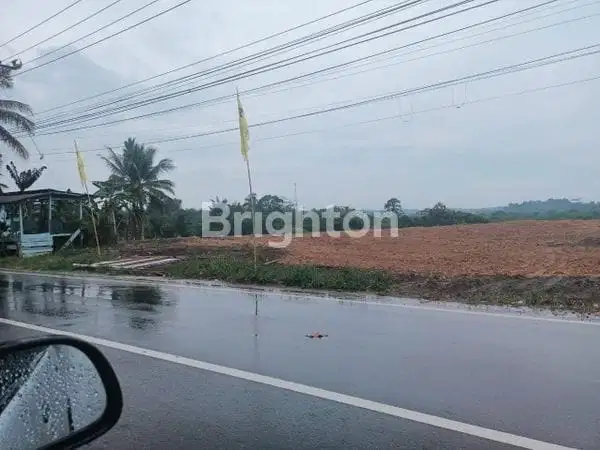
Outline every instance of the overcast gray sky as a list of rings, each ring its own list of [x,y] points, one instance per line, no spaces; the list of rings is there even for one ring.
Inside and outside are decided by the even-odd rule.
[[[293,183],[297,183],[299,202],[308,206],[347,204],[361,208],[379,208],[391,195],[400,198],[406,208],[423,208],[440,200],[454,207],[492,206],[531,199],[563,197],[599,200],[600,189],[598,139],[600,81],[580,81],[600,76],[600,54],[595,54],[525,71],[404,96],[339,111],[252,128],[250,156],[255,191],[293,197]],[[303,1],[245,0],[192,1],[156,19],[63,59],[17,76],[10,97],[28,102],[36,112],[37,122],[78,117],[78,110],[165,81],[214,67],[400,2],[378,0],[276,38],[119,92],[47,113],[42,111],[161,73],[209,57],[360,2],[356,0]],[[545,6],[402,50],[332,73],[242,97],[249,125],[459,78],[600,43],[600,1],[558,0]],[[36,186],[79,189],[72,141],[77,138],[84,155],[90,179],[102,179],[108,175],[99,155],[105,145],[117,147],[130,135],[144,142],[226,129],[238,125],[234,96],[218,103],[121,123],[49,135],[43,133],[62,129],[40,127],[36,141],[49,168]],[[242,91],[417,41],[541,3],[545,0],[500,0],[495,3],[297,64],[89,122],[70,124],[69,128],[125,118],[235,93],[236,86]],[[241,200],[248,192],[244,161],[239,152],[239,133],[235,131],[156,144],[160,157],[171,157],[178,167],[173,174],[177,196],[189,207],[199,207],[202,201],[218,196]],[[28,61],[77,39],[150,2],[146,0],[123,0],[81,25],[19,55],[26,70],[109,35],[176,4],[182,0],[162,0],[96,34],[48,56]],[[414,7],[259,62],[211,75],[184,85],[191,87],[316,49],[453,4],[459,0],[428,0]],[[72,0],[23,0],[1,4],[0,45],[68,5]],[[4,60],[77,22],[115,0],[83,0],[67,11],[0,49],[0,59]],[[29,163],[16,161],[19,167],[42,164],[30,139],[24,139],[32,155]],[[482,4],[485,0],[474,0],[463,7]],[[6,161],[10,160],[9,150],[2,148]],[[574,82],[558,89],[546,87]],[[151,96],[174,91],[161,89]]]

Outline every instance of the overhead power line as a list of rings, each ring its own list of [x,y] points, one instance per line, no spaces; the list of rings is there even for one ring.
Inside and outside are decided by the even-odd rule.
[[[373,32],[365,33],[357,37],[367,37],[356,42],[357,36],[331,44],[325,47],[261,66],[215,81],[191,88],[186,89],[135,102],[128,105],[118,106],[112,106],[119,101],[115,100],[106,105],[111,106],[108,111],[104,111],[102,115],[107,115],[126,111],[148,105],[161,102],[194,92],[259,74],[264,73],[326,55],[396,33],[455,15],[494,3],[500,0],[488,0],[487,2],[472,6],[421,22],[401,28],[388,31],[382,35],[372,36]],[[387,29],[427,17],[457,6],[472,2],[475,0],[463,0],[463,1],[411,18],[383,28]],[[209,69],[194,75],[194,77],[219,71],[221,67]],[[88,116],[83,116],[79,113],[78,121],[87,120]],[[47,123],[40,126],[49,126]]]
[[[574,22],[593,17],[600,16],[600,13],[585,16],[563,21],[513,34],[507,36],[503,36],[450,49],[381,66],[359,71],[354,73],[333,77],[323,81],[335,80],[350,75],[355,75],[371,71],[375,69],[394,66],[396,65],[454,52],[518,36],[550,28],[556,26]],[[170,113],[201,106],[214,105],[221,104],[232,99],[231,95],[223,96],[198,102],[188,104],[153,112],[111,121],[100,125],[105,126],[135,120],[160,116]],[[285,84],[291,81],[297,81],[309,75],[318,74],[318,71],[272,83],[243,91],[239,94],[251,94],[256,93]],[[308,85],[303,85],[285,88],[274,92],[279,92],[282,90],[288,90]],[[432,46],[425,49],[427,50],[436,46]],[[96,127],[93,124],[90,128]],[[230,121],[235,123],[235,120]]]
[[[299,131],[254,139],[253,142],[260,142],[290,137],[319,133],[323,133],[344,128],[379,123],[384,121],[419,115],[423,115],[449,109],[458,109],[455,103],[404,113],[396,114],[378,118],[341,124],[326,128]],[[594,76],[551,85],[542,86],[510,93],[470,100],[466,100],[459,106],[461,107],[525,95],[587,83],[600,80],[600,75]],[[209,149],[227,146],[240,145],[237,141],[201,146],[195,146],[191,148],[177,149],[169,150],[168,153],[187,151],[195,151],[201,149]],[[72,159],[72,150],[66,150],[56,149],[46,154],[50,156],[56,156],[69,155]],[[85,149],[79,150],[82,152],[92,152],[105,151],[107,146],[100,148]],[[146,142],[147,146],[163,142],[160,139],[158,140],[150,140]],[[120,144],[115,144],[107,147],[114,147]],[[232,129],[234,132],[238,129]]]
[[[274,54],[285,48],[289,49],[296,45],[299,47],[305,44],[312,39],[319,40],[329,33],[336,34],[343,29],[349,29],[366,22],[396,12],[399,10],[430,0],[410,0],[399,3],[392,7],[388,7],[346,22],[310,35],[295,40],[289,43],[279,45],[274,48],[261,52],[264,53],[272,52]],[[108,100],[107,103],[101,103],[91,107],[87,107],[66,112],[52,115],[52,125],[58,121],[70,121],[65,117],[78,115],[78,121],[83,121],[85,118],[90,116],[89,111],[91,111],[106,106],[114,108],[116,103],[127,101],[131,98],[158,90],[162,86],[174,82],[174,80],[145,89],[141,92],[132,94],[121,98]],[[48,121],[37,121],[40,126],[46,125]],[[88,111],[84,118],[81,114],[87,111]]]
[[[286,53],[293,49],[301,48],[313,42],[317,42],[357,27],[419,5],[432,0],[407,0],[379,10],[373,13],[359,17],[314,33],[248,56],[204,70],[155,85],[110,101],[109,104],[120,102],[148,93],[157,91],[157,89],[171,89],[179,85],[189,85],[192,81],[222,72],[226,73],[237,67],[244,67],[249,64],[268,59],[280,53]],[[306,56],[322,50],[355,40],[390,29],[421,18],[421,15],[407,20],[398,22],[363,34],[344,39],[344,40],[319,49],[309,51],[300,56]],[[436,14],[445,10],[453,8],[479,0],[463,0],[459,2],[422,15],[424,17]],[[489,0],[483,6],[500,0]],[[388,36],[387,35],[377,36],[373,39]],[[288,59],[298,58],[297,56]]]
[[[512,12],[431,37],[410,43],[382,52],[356,59],[315,71],[243,91],[240,92],[245,95],[270,90],[269,89],[316,75],[338,71],[350,65],[392,52],[450,35],[509,17],[525,11],[531,11],[532,7]],[[466,45],[458,48],[454,48],[439,52],[394,63],[389,65],[372,68],[349,74],[354,75],[366,72],[377,68],[386,67],[448,53],[490,43],[568,23],[592,17],[595,15],[588,15],[516,33]],[[226,95],[214,98],[140,115],[104,122],[101,126],[109,125],[144,118],[154,117],[182,110],[201,106],[214,105],[230,100],[233,95]],[[41,129],[53,128],[61,124],[57,122],[49,125],[41,124]],[[446,45],[448,41],[425,48],[416,50],[416,52],[427,50],[440,45]],[[476,36],[496,31],[507,26],[483,32],[473,35]],[[534,19],[528,19],[508,26],[512,26],[528,22]],[[456,39],[450,42],[465,39],[464,37]],[[342,76],[330,78],[329,80],[341,78]],[[94,120],[93,118],[80,121]],[[416,53],[412,51],[404,54]],[[548,14],[542,18],[552,15]]]
[[[58,106],[41,111],[39,114],[43,114],[52,111],[77,104],[89,100],[106,95],[162,77],[217,58],[228,55],[235,52],[266,41],[319,22],[326,19],[343,13],[372,2],[374,0],[366,0],[318,18],[256,40],[211,56],[159,74],[106,91],[76,100],[63,105]]]
[[[393,92],[370,98],[314,111],[261,122],[250,125],[250,129],[269,125],[350,109],[393,99],[404,96],[428,92],[468,82],[478,81],[528,70],[535,68],[593,55],[600,53],[600,44],[592,45],[543,57],[466,76],[402,91]],[[158,141],[150,143],[162,143],[197,137],[216,135],[238,130],[237,126],[225,129],[199,133]],[[41,133],[40,136],[56,134],[75,130],[77,129],[54,132]]]
[[[244,94],[261,91],[291,82],[345,67],[357,62],[363,61],[392,52],[429,41],[443,37],[475,27],[483,25],[527,11],[529,11],[536,6],[508,13],[454,30],[397,47],[350,61],[343,63],[331,66],[315,71],[268,84],[244,91]],[[93,128],[143,118],[152,117],[188,108],[211,104],[216,104],[231,98],[231,95],[224,95],[219,97],[198,102],[149,113],[101,123],[61,131],[67,132],[86,128]],[[38,125],[38,130],[41,130],[90,121],[119,112],[134,108],[114,108],[106,112],[83,115],[79,113],[76,119],[65,119],[54,121],[50,123],[42,123]],[[224,83],[221,81],[208,83],[205,88],[211,87]],[[226,78],[225,82],[230,81]]]
[[[60,10],[56,13],[45,19],[33,26],[24,31],[16,36],[1,44],[0,43],[0,48],[1,48],[9,44],[23,36],[38,28],[69,9],[75,6],[83,0],[76,0],[64,8]]]
[[[502,19],[528,10],[530,13],[532,7],[521,10],[515,11],[448,32],[419,41],[414,42],[389,50],[384,51],[379,54],[371,55],[339,65],[333,66],[317,71],[250,89],[242,92],[243,94],[255,93],[293,81],[309,77],[320,72],[331,71],[330,69],[337,69],[350,63],[366,59],[403,48],[448,35],[454,33]],[[194,103],[141,115],[126,118],[80,128],[93,128],[99,126],[104,126],[136,119],[158,116],[167,113],[187,108],[221,103],[230,99],[231,95],[223,96]],[[591,16],[586,16],[549,25],[507,36],[502,36],[482,42],[477,42],[472,44],[457,48],[450,49],[432,54],[419,57],[394,63],[393,65],[421,59],[440,54],[448,53],[475,46],[508,38],[516,35],[520,35],[562,24],[584,19]],[[555,13],[544,16],[515,23],[507,26],[515,26],[529,21],[547,17]],[[499,30],[507,27],[505,26],[475,34],[475,36]],[[427,50],[436,46],[431,46],[417,51]],[[466,39],[464,37],[452,41]],[[331,79],[342,78],[340,77],[335,77]],[[443,44],[449,43],[445,40]],[[357,73],[362,73],[366,70],[364,70]],[[560,11],[557,13],[562,13],[565,11]],[[65,132],[70,130],[60,130]]]
[[[250,128],[254,128],[269,125],[345,110],[394,99],[399,97],[421,93],[429,92],[443,88],[474,81],[478,81],[514,73],[578,58],[594,55],[600,53],[600,44],[593,45],[532,60],[521,63],[446,81],[431,84],[417,88],[386,94],[368,99],[333,107],[307,113],[294,115],[262,122],[250,125]],[[163,140],[160,142],[168,142],[192,137],[205,136],[225,133],[238,130],[237,126],[227,129],[195,134],[168,140]],[[576,52],[583,52],[577,56]]]
[[[240,92],[247,95],[269,90],[272,88],[307,78],[315,78],[315,75],[321,75],[327,73],[339,72],[343,69],[358,62],[364,62],[389,53],[395,53],[399,50],[428,41],[436,39],[501,20],[519,14],[532,12],[533,8],[537,8],[541,5],[534,6],[508,13],[447,32],[378,53],[349,61],[305,74],[271,83]],[[502,40],[564,24],[586,19],[595,15],[585,16],[563,21],[513,34],[499,37],[427,55],[382,66],[370,68],[365,70],[323,80],[328,81],[348,76],[352,76],[372,70],[422,59]],[[153,117],[186,109],[222,103],[230,99],[233,95],[225,95],[214,98],[140,115],[125,118],[105,123],[106,125],[144,118]],[[537,20],[592,4],[588,3],[564,10],[537,17],[474,34],[470,36],[460,37],[451,41],[445,41],[428,47],[405,53],[403,55],[427,50],[442,45],[493,32],[509,27]],[[62,121],[55,121],[49,124],[43,121],[37,124],[40,130],[61,125]],[[306,86],[308,84],[293,86],[293,88]],[[71,122],[67,120],[63,122]]]
[[[60,51],[73,45],[89,37],[94,35],[115,24],[122,21],[127,18],[151,6],[161,0],[153,0],[132,11],[125,15],[120,17],[105,25],[92,31],[87,34],[72,41],[57,48],[51,50],[30,60],[26,62],[26,66],[38,60]]]
[[[283,44],[273,47],[234,61],[241,63],[248,61],[253,57],[258,57],[281,51],[308,42],[324,37],[332,33],[345,30],[349,27],[358,25],[367,21],[402,10],[427,0],[411,0],[401,2],[390,7],[383,8],[376,11],[325,29],[304,36]],[[366,3],[362,2],[353,6],[329,14],[323,17],[313,20],[241,46],[194,62],[142,80],[88,97],[42,111],[38,114],[42,114],[75,105],[84,101],[103,96],[154,79],[203,63],[268,40],[307,26],[350,10]],[[144,93],[149,89],[155,89],[176,82],[181,79],[186,78],[189,76],[179,78],[143,89],[140,93]],[[121,98],[127,98],[132,94],[128,94]],[[110,99],[109,104],[115,100]],[[139,95],[138,92],[133,95]]]
[[[171,7],[161,11],[143,20],[138,22],[110,35],[67,53],[51,60],[22,71],[16,75],[21,75],[48,65],[91,47],[122,34],[172,11],[192,1],[193,0],[185,0]],[[27,62],[36,61],[39,57]],[[155,0],[149,4],[154,3],[159,0]],[[42,57],[48,55],[46,54],[41,56]],[[57,51],[56,49],[51,52]],[[147,5],[143,7],[150,6]]]
[[[72,25],[42,40],[14,54],[6,59],[10,59],[22,54],[43,44],[59,36],[83,23],[103,12],[121,1],[122,0],[115,0],[115,1],[78,21]],[[45,56],[50,53],[52,53],[55,51],[52,51],[42,56]]]

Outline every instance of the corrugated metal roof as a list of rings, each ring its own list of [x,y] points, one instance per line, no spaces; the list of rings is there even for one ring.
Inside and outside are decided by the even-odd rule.
[[[0,194],[0,204],[5,204],[18,203],[27,200],[46,199],[51,195],[53,199],[59,200],[62,199],[70,199],[72,200],[85,199],[88,195],[79,193],[50,189],[45,189],[41,190],[34,190],[22,192],[14,191]]]

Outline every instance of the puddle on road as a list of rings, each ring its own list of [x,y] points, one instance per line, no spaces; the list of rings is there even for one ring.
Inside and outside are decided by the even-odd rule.
[[[172,309],[178,301],[171,293],[161,287],[146,285],[125,285],[121,284],[107,285],[100,282],[65,278],[49,278],[41,276],[0,274],[0,316],[11,317],[11,313],[26,313],[56,319],[64,319],[60,326],[72,326],[83,318],[97,315],[100,307],[114,309],[117,313],[116,318],[123,314],[126,323],[133,329],[142,330],[157,328],[166,309]]]

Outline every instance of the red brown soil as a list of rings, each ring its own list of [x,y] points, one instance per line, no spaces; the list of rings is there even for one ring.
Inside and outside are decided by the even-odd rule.
[[[537,277],[591,277],[600,276],[600,221],[563,220],[559,221],[525,221],[459,226],[400,229],[397,237],[390,236],[386,230],[380,238],[371,234],[358,238],[345,235],[339,238],[323,235],[319,237],[295,237],[290,246],[282,250],[270,249],[266,243],[281,241],[279,237],[263,237],[258,239],[262,254],[268,259],[276,259],[283,264],[305,264],[334,267],[354,267],[384,270],[398,274],[440,275],[446,277],[514,276]],[[166,254],[207,254],[220,253],[248,255],[251,250],[252,237],[236,238],[184,238],[141,242],[126,245],[123,250],[127,253]]]

